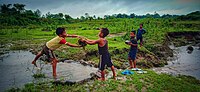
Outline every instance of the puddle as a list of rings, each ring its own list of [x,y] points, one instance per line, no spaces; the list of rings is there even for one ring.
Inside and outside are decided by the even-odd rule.
[[[1,74],[0,81],[0,90],[1,92],[12,87],[18,87],[20,88],[24,86],[24,84],[33,82],[42,81],[53,80],[52,73],[52,68],[50,64],[44,64],[44,62],[39,60],[38,59],[37,63],[41,68],[40,72],[45,74],[46,78],[41,79],[43,80],[33,78],[32,75],[38,73],[38,69],[32,66],[31,61],[34,59],[35,55],[28,51],[11,51],[6,54],[1,55],[0,58],[0,76]],[[67,62],[62,62],[58,63],[57,67],[57,71],[58,79],[60,80],[76,82],[79,81],[89,78],[90,78],[90,73],[95,72],[99,69],[87,65],[85,66],[77,62],[69,62],[65,61]]]
[[[169,46],[169,47],[174,50],[175,53],[174,54],[175,57],[169,59],[168,63],[169,64],[163,67],[158,68],[154,68],[152,69],[158,73],[165,73],[173,75],[179,75],[177,74],[186,75],[192,76],[198,79],[199,81],[200,79],[200,55],[199,57],[200,53],[200,47],[196,45],[197,46],[192,46],[193,50],[191,51],[189,51],[187,50],[190,45],[183,46],[179,47],[175,47],[173,45]]]

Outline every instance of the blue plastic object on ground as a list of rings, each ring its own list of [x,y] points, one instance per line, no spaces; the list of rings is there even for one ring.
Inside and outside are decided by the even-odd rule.
[[[129,70],[125,70],[121,72],[123,73],[121,74],[126,75],[131,75],[135,73]]]

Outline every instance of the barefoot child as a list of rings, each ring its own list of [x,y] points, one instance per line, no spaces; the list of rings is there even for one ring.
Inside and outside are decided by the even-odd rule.
[[[36,62],[38,58],[44,54],[48,57],[48,61],[52,63],[53,75],[55,78],[56,76],[56,67],[58,60],[56,58],[55,54],[52,52],[61,46],[63,44],[67,45],[71,47],[80,47],[80,46],[75,45],[68,42],[66,42],[65,38],[68,37],[80,37],[76,35],[72,35],[66,34],[65,28],[62,28],[60,27],[56,29],[56,32],[57,36],[46,43],[41,51],[37,54],[35,58],[32,62],[32,64],[36,66],[37,68]]]
[[[128,56],[129,63],[130,65],[130,70],[132,68],[136,68],[136,56],[138,44],[137,45],[137,40],[135,38],[135,31],[134,30],[130,32],[130,42],[127,44],[130,45],[130,50]],[[133,65],[133,63],[134,63],[134,64]]]
[[[143,36],[142,35],[146,33],[146,30],[143,29],[143,24],[140,24],[140,27],[137,31],[137,37],[136,35],[137,41],[140,40],[140,48],[143,44]]]
[[[115,79],[116,74],[115,73],[113,63],[112,64],[111,59],[108,49],[108,42],[105,37],[109,34],[109,30],[106,28],[101,28],[99,34],[98,33],[99,39],[97,40],[92,40],[86,39],[88,40],[82,40],[84,41],[88,44],[92,45],[97,44],[98,44],[98,50],[100,57],[99,68],[101,71],[101,76],[100,80],[104,81],[105,79],[105,73],[104,68],[105,70],[105,66],[106,64],[109,68],[110,66],[113,73],[113,78]]]

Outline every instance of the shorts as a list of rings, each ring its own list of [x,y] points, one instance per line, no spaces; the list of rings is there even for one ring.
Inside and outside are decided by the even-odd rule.
[[[103,54],[105,55],[100,55],[99,59],[100,57],[99,68],[102,72],[105,68],[105,64],[106,65],[109,67],[113,66],[113,64],[111,60],[110,54]]]
[[[52,60],[52,58],[56,58],[56,57],[52,50],[49,49],[46,45],[46,43],[43,47],[42,51],[41,52],[41,53],[46,55],[47,56],[46,60],[48,61],[46,62],[51,62]]]
[[[141,36],[142,37],[137,36],[137,42],[139,39],[141,44],[143,41],[143,37]]]
[[[129,57],[131,60],[135,60],[136,59],[136,55],[137,51],[130,51],[128,55],[128,59]]]

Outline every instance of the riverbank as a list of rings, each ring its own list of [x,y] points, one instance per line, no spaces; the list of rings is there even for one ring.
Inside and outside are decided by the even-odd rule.
[[[117,76],[122,78],[117,80],[109,79],[103,82],[101,81],[96,80],[87,82],[88,83],[69,85],[55,85],[51,82],[34,84],[35,83],[30,83],[25,85],[25,87],[21,89],[15,88],[10,89],[9,91],[12,92],[17,91],[21,92],[19,91],[25,92],[23,91],[34,92],[40,91],[51,92],[59,91],[66,92],[72,92],[76,91],[89,92],[104,92],[111,91],[130,92],[144,92],[148,91],[153,92],[167,91],[174,92],[200,92],[200,81],[195,79],[195,78],[187,76],[171,76],[167,74],[158,74],[151,70],[146,69],[147,73],[148,74],[139,74],[136,72],[135,71],[133,75],[122,75],[120,70]]]

